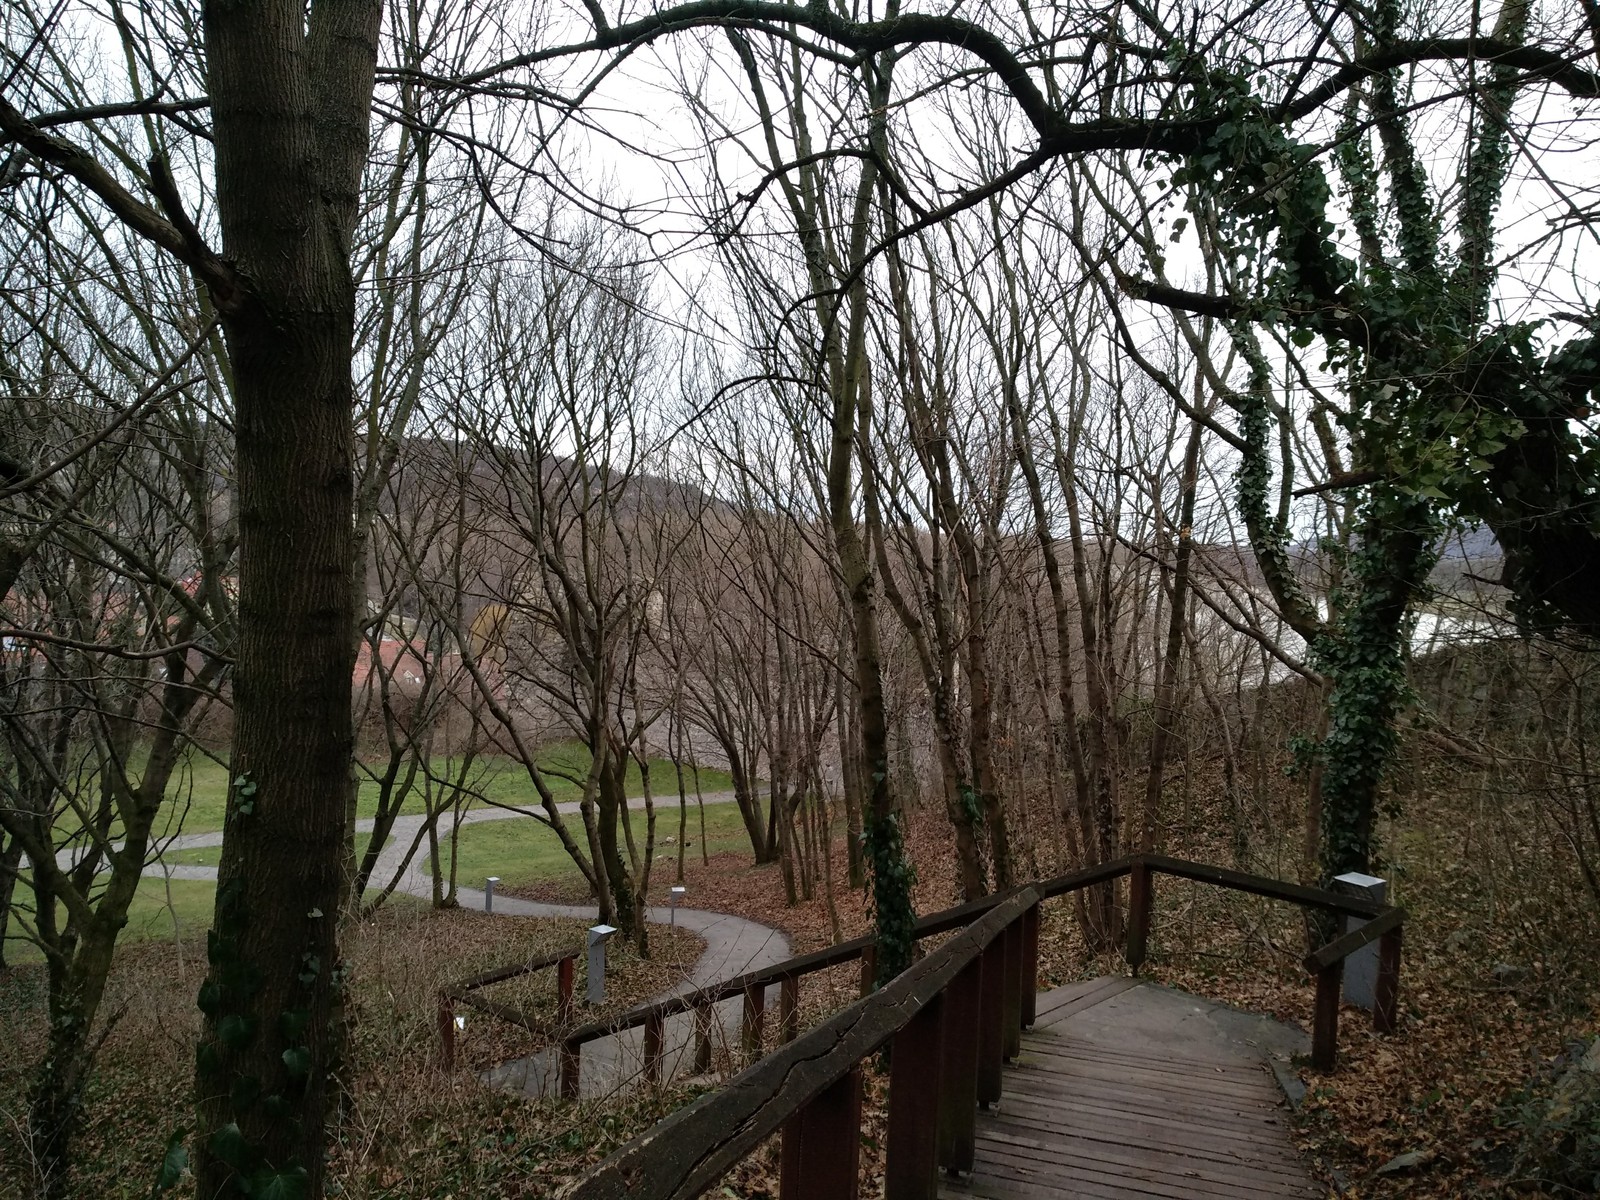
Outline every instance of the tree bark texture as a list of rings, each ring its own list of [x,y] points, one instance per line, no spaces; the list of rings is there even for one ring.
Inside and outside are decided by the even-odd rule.
[[[374,0],[316,0],[308,13],[301,0],[213,1],[203,9],[223,255],[241,281],[238,295],[218,297],[234,378],[240,544],[240,635],[234,681],[235,725],[231,783],[207,976],[198,1000],[205,1017],[195,1075],[199,1126],[194,1164],[199,1196],[253,1195],[277,1185],[284,1195],[320,1196],[323,1183],[325,1128],[337,1058],[341,975],[336,938],[352,743],[351,678],[354,658],[352,376],[355,294],[348,260],[368,131],[381,5]]]

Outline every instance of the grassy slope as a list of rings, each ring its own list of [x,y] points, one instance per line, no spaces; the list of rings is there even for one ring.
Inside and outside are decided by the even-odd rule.
[[[459,834],[457,877],[464,885],[477,886],[488,875],[498,876],[506,887],[520,887],[566,878],[576,878],[576,872],[552,829],[539,821],[518,820],[468,825]],[[724,803],[705,807],[707,853],[749,850],[749,842],[736,804]],[[656,880],[674,871],[677,843],[666,844],[666,838],[676,839],[678,831],[678,802],[674,796],[669,804],[658,799],[656,839]],[[688,831],[688,853],[697,862],[700,856],[699,816],[691,798]],[[633,816],[635,837],[642,848],[645,831],[644,814],[636,811]],[[587,851],[581,823],[574,817],[568,829]],[[449,853],[442,845],[441,855]]]
[[[463,855],[459,878],[468,882],[499,872],[509,882],[530,883],[577,876],[551,831],[531,821],[513,821],[476,827],[463,837]],[[169,884],[153,866],[142,880],[121,939],[128,942],[173,936],[174,921],[182,932],[209,927],[215,886],[207,881],[171,880],[171,905],[167,899]],[[221,830],[228,782],[225,766],[196,754],[175,779],[157,836]],[[531,808],[539,799],[525,771],[513,761],[496,758],[476,770],[471,785],[487,801]],[[658,826],[658,857],[664,861],[673,852],[660,841],[676,834],[676,777],[670,760],[652,761],[652,790],[657,792],[663,815]],[[745,842],[736,809],[729,804],[707,807],[707,828],[712,851],[737,848]],[[581,778],[589,763],[586,749],[569,741],[548,748],[541,755],[542,765]],[[168,851],[163,860],[170,863],[215,866],[221,853],[217,847]],[[7,962],[39,961],[39,953],[25,941],[9,936],[4,944]],[[726,772],[703,768],[699,771],[702,791],[709,793],[732,788]],[[547,779],[559,803],[579,799],[582,787],[552,774]],[[364,781],[359,800],[359,816],[372,817],[377,803],[377,786]],[[626,784],[630,795],[640,794],[639,772],[631,767]],[[422,812],[420,794],[404,807],[404,812]],[[30,895],[27,880],[19,881],[19,896]],[[698,843],[698,833],[691,809],[691,838]],[[508,857],[520,865],[499,870]],[[685,779],[693,804],[693,779]],[[442,772],[449,767],[441,760],[434,769]]]
[[[219,831],[223,826],[228,780],[226,767],[212,759],[194,755],[169,788],[169,806],[158,826],[158,836]],[[481,760],[470,772],[467,788],[478,795],[471,804],[490,802],[523,806],[537,805],[539,797],[524,768],[510,759],[497,757]],[[572,741],[555,744],[542,751],[539,760],[557,802],[575,801],[581,797],[581,782],[589,766],[588,750]],[[663,794],[676,791],[676,776],[670,759],[656,758],[651,763],[653,791]],[[379,794],[378,785],[364,776],[358,799],[358,816],[369,817],[375,815]],[[708,792],[728,790],[733,785],[727,773],[709,768],[700,768],[701,790]],[[419,781],[401,811],[418,814],[425,810]],[[641,794],[638,768],[630,764],[626,785],[629,796]],[[455,765],[452,759],[439,758],[432,764],[437,775],[450,775]],[[692,798],[693,780],[685,779]]]

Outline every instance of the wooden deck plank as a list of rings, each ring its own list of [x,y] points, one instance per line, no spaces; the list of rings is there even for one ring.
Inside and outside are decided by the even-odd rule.
[[[1108,1108],[1080,1108],[1068,1103],[1039,1103],[1028,1097],[1014,1098],[992,1117],[1002,1122],[1030,1126],[1047,1133],[1064,1133],[1091,1140],[1110,1140],[1154,1150],[1177,1149],[1196,1154],[1208,1154],[1223,1158],[1285,1165],[1291,1169],[1299,1169],[1298,1156],[1289,1148],[1262,1142],[1259,1128],[1246,1131],[1194,1126],[1146,1114],[1132,1114]]]
[[[1089,1037],[1074,1033],[1070,1018],[1127,991],[1132,980],[1090,980],[1040,995],[1037,1025],[1024,1036],[1021,1061],[1006,1071],[1001,1104],[978,1115],[976,1168],[970,1178],[942,1180],[939,1195],[947,1200],[1311,1200],[1321,1195],[1294,1145],[1276,1087],[1264,1069],[1223,1045],[1170,1048],[1114,1033]]]
[[[1136,981],[1125,977],[1104,977],[1073,985],[1042,994],[1037,1000],[1034,1028],[1039,1029],[1058,1023],[1082,1011],[1104,1002],[1134,986]]]

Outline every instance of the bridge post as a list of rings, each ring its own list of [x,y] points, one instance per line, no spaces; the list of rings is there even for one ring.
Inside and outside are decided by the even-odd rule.
[[[557,989],[558,1009],[557,1020],[564,1025],[573,1019],[574,1003],[575,955],[562,958],[557,964]]]
[[[1005,976],[1003,1004],[1003,1058],[1007,1061],[1014,1061],[1020,1056],[1022,1020],[1022,1000],[1024,961],[1023,946],[1023,924],[1021,918],[1008,925],[1002,937],[1005,955]]]
[[[1006,938],[1002,935],[991,942],[979,957],[982,965],[979,1011],[977,1097],[978,1103],[986,1107],[999,1103],[1002,1093],[1002,1076],[1005,1046]]]
[[[975,1140],[978,1087],[979,1026],[981,1006],[982,957],[976,958],[958,973],[944,993],[943,1046],[938,1122],[938,1165],[953,1173],[971,1173],[975,1162]]]
[[[1132,974],[1137,975],[1145,959],[1153,896],[1152,889],[1152,872],[1141,856],[1133,861],[1129,874],[1129,896],[1125,956]]]
[[[1379,944],[1379,961],[1374,994],[1373,1029],[1380,1033],[1390,1033],[1396,1028],[1398,1020],[1398,996],[1402,951],[1402,926],[1397,926],[1381,937]]]
[[[937,1189],[940,1112],[942,1105],[943,993],[934,995],[892,1040],[885,1168],[885,1200],[936,1200]]]
[[[653,1088],[660,1086],[663,1081],[664,1019],[658,1012],[646,1018],[643,1041],[644,1071],[647,1084]]]
[[[1338,1024],[1344,963],[1342,959],[1320,970],[1317,975],[1311,1062],[1314,1069],[1324,1073],[1333,1072],[1337,1059]]]
[[[764,1025],[765,988],[759,985],[745,987],[743,995],[742,1049],[745,1064],[753,1063],[762,1057]]]
[[[785,1044],[794,1040],[798,1033],[798,997],[799,981],[797,976],[786,976],[782,981],[780,991],[779,1022],[779,1033],[780,1041]]]
[[[581,1062],[581,1048],[579,1044],[563,1041],[558,1052],[559,1072],[559,1094],[562,1099],[574,1100],[579,1099]]]
[[[1024,1027],[1031,1027],[1035,1024],[1038,983],[1038,964],[1040,917],[1040,905],[1034,904],[1025,914],[1023,928],[1023,959],[1021,1021]]]
[[[856,1200],[858,1193],[859,1159],[862,1100],[862,1073],[858,1063],[786,1122],[781,1135],[780,1200]]]
[[[449,1072],[453,1071],[455,1066],[456,1030],[453,998],[447,992],[441,992],[439,996],[438,1011],[438,1025],[441,1042],[441,1064],[444,1071]]]
[[[709,1005],[697,1005],[694,1011],[695,1023],[695,1045],[694,1074],[702,1075],[710,1071],[712,1064],[712,1026],[713,1014]]]

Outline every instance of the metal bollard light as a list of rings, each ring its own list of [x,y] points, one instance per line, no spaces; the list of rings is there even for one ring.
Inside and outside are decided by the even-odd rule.
[[[1373,943],[1351,954],[1345,961],[1343,971],[1343,995],[1346,1002],[1370,1011],[1376,1008],[1376,989],[1379,966],[1379,944]],[[1386,903],[1388,880],[1359,872],[1350,872],[1333,878],[1334,889],[1381,903]],[[1353,932],[1366,923],[1366,919],[1355,916],[1346,916],[1344,924],[1345,933]]]
[[[600,924],[588,929],[588,940],[586,1002],[591,1005],[602,1005],[605,1000],[606,941],[616,932],[615,927]]]
[[[686,893],[686,887],[682,885],[675,885],[670,888],[670,905],[671,909],[670,926],[676,926],[676,913],[679,901]]]
[[[493,909],[493,902],[495,886],[500,882],[500,878],[491,876],[486,878],[484,909],[485,913],[492,913]]]

